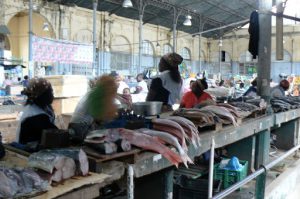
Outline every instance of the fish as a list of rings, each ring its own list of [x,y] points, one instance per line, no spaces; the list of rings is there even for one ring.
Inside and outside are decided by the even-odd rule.
[[[156,119],[152,119],[153,127],[153,129],[169,133],[177,137],[178,138],[180,143],[185,150],[187,150],[188,149],[186,144],[185,139],[189,139],[184,130],[179,124],[173,121],[167,119],[163,119],[157,118]]]
[[[12,198],[30,196],[35,194],[39,192],[43,192],[49,189],[49,184],[47,180],[43,180],[36,172],[31,169],[27,168],[12,168],[0,167],[0,198]]]
[[[87,143],[87,147],[88,146],[92,148],[98,152],[102,154],[113,154],[117,152],[118,148],[117,144],[116,144],[113,142],[104,142],[102,143]]]
[[[222,119],[227,119],[231,121],[234,126],[238,126],[237,122],[235,118],[230,112],[230,111],[223,107],[217,106],[210,105],[212,106],[207,106],[200,109],[200,110],[209,111],[214,113],[220,117]]]
[[[177,138],[172,135],[168,133],[154,130],[143,128],[144,129],[140,129],[136,130],[138,131],[145,134],[153,136],[156,136],[160,138],[166,142],[167,143],[175,147],[179,153],[182,160],[185,166],[188,168],[188,163],[192,163],[193,165],[193,162],[181,146],[178,141]]]
[[[65,156],[61,154],[55,153],[50,150],[43,150],[38,152],[37,152],[30,155],[28,159],[28,166],[34,168],[40,169],[49,173],[52,175],[51,181],[59,182],[63,180],[71,177],[75,175],[76,167],[75,161],[71,158]]]
[[[88,175],[89,169],[89,165],[88,158],[86,154],[82,149],[74,148],[70,148],[66,149],[53,149],[48,151],[51,151],[53,153],[60,154],[74,160],[76,165],[76,175],[80,175],[84,176]]]
[[[241,111],[245,111],[254,112],[259,110],[260,108],[255,105],[251,104],[252,103],[242,102],[230,102],[231,105],[241,110]]]
[[[181,158],[178,154],[159,142],[157,142],[154,138],[149,135],[144,134],[134,131],[126,129],[119,129],[120,136],[124,139],[128,140],[132,145],[148,150],[156,152],[160,154],[166,158],[167,160],[178,168],[178,164],[182,162]]]
[[[196,126],[189,120],[183,117],[177,116],[171,116],[166,119],[168,119],[178,123],[180,125],[181,125],[184,130],[189,137],[192,142],[193,146],[196,148],[200,147],[201,144],[198,130]]]

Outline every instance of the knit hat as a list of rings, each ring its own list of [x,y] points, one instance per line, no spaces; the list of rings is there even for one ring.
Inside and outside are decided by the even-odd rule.
[[[52,89],[50,82],[43,78],[34,78],[30,80],[29,83],[28,87],[24,89],[24,94],[27,95],[29,100],[33,100],[39,97],[40,96],[49,89],[51,88]]]
[[[165,61],[172,67],[176,67],[182,63],[183,59],[179,54],[175,53],[170,53],[166,54],[161,58]]]

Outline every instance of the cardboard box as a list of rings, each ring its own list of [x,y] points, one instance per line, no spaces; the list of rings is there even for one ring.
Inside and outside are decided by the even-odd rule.
[[[52,106],[56,115],[60,115],[66,113],[73,113],[77,105],[81,98],[82,97],[70,97],[68,98],[55,98],[52,104]]]
[[[79,75],[58,75],[56,76],[46,76],[45,79],[47,79],[51,84],[53,88],[55,98],[77,97],[82,96],[87,93],[88,85],[88,81],[87,77]]]

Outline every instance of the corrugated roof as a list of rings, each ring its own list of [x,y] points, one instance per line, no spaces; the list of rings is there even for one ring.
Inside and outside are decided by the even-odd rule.
[[[174,8],[176,8],[180,14],[177,24],[177,29],[191,34],[198,33],[203,28],[204,31],[248,19],[252,11],[257,10],[256,0],[144,0],[142,1],[149,5],[145,6],[145,10],[143,19],[144,23],[159,25],[172,29],[173,25],[173,18]],[[98,11],[106,11],[112,14],[124,17],[138,20],[139,16],[139,0],[131,0],[134,6],[131,8],[123,8],[122,5],[123,0],[98,0]],[[65,5],[76,5],[83,8],[92,9],[92,4],[93,0],[45,0],[49,2],[53,2]],[[218,30],[203,34],[204,37],[218,37],[222,34],[232,30],[240,25],[237,25],[226,28],[221,31]],[[192,26],[188,27],[182,25],[187,14],[192,15]]]

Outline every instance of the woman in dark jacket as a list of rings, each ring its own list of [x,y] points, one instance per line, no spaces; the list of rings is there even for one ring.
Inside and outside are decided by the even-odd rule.
[[[17,132],[17,141],[21,144],[26,144],[30,142],[40,142],[43,129],[57,129],[54,123],[55,115],[53,109],[51,105],[54,99],[53,90],[51,85],[46,79],[42,78],[35,78],[30,80],[27,88],[25,88],[24,93],[27,97],[26,104],[20,120]]]
[[[151,83],[149,92],[146,101],[158,101],[163,102],[163,105],[169,109],[171,109],[171,106],[175,104],[180,102],[180,98],[182,85],[182,80],[178,69],[178,65],[182,64],[183,59],[179,54],[175,53],[168,53],[161,58],[159,64],[159,70],[160,74],[157,78],[153,79]]]

